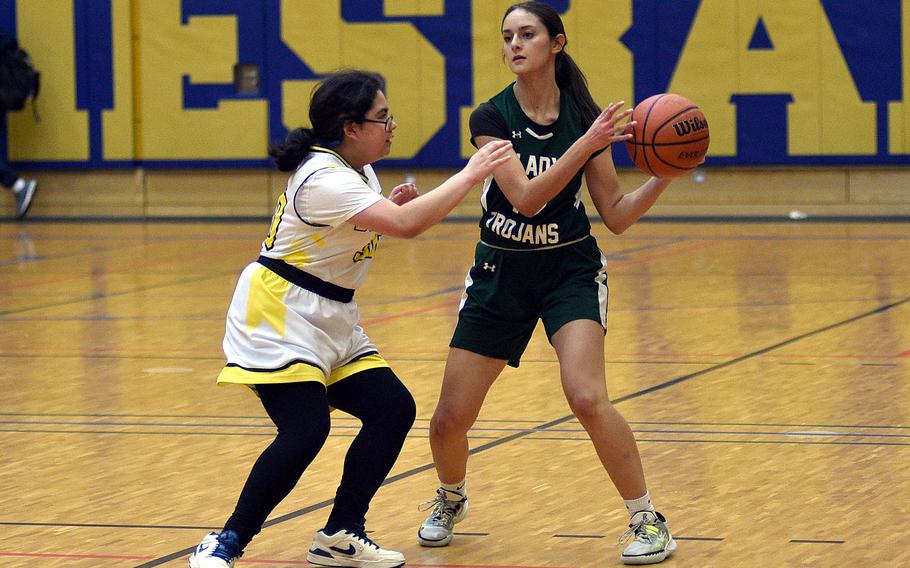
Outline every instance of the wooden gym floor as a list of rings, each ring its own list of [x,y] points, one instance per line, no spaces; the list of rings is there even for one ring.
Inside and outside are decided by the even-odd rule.
[[[669,518],[680,547],[666,567],[910,566],[910,319],[910,224],[795,223],[639,224],[619,238],[596,231],[610,264],[611,303],[606,355],[610,396],[633,426],[657,507]],[[0,561],[5,566],[77,567],[185,566],[188,553],[208,530],[221,528],[255,459],[274,433],[256,398],[240,387],[216,387],[224,315],[238,271],[256,255],[268,222],[254,223],[0,223]],[[413,242],[384,238],[366,286],[359,294],[364,326],[418,401],[418,419],[393,473],[372,504],[367,524],[378,543],[405,553],[409,566],[459,568],[601,567],[618,565],[617,539],[625,528],[626,512],[560,391],[554,354],[539,328],[518,370],[508,369],[493,388],[471,437],[470,512],[448,549],[422,549],[415,542],[419,503],[433,496],[436,484],[427,437],[460,293],[478,229],[473,224],[442,224]],[[248,549],[239,566],[304,566],[307,546],[327,515],[346,448],[358,425],[352,418],[335,412],[332,433],[322,453]]]

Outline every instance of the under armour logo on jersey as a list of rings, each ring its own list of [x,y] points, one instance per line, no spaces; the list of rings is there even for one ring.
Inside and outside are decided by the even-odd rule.
[[[521,138],[522,136],[522,132],[520,131],[512,131],[512,138]]]
[[[484,262],[483,266],[483,270],[487,270],[491,272],[495,272],[496,268],[497,267],[486,262]]]

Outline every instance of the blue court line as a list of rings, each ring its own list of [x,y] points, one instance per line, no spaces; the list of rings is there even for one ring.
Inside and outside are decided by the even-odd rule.
[[[713,422],[685,421],[640,421],[628,420],[629,425],[682,426],[734,426],[763,427],[810,428],[845,428],[868,429],[910,429],[910,425],[854,424],[836,424],[753,422]],[[54,413],[0,412],[0,416],[13,416],[17,417],[30,416],[45,418],[50,417],[115,418],[165,418],[188,419],[215,419],[219,420],[234,419],[263,420],[272,425],[267,416],[263,415],[205,415],[183,414],[99,413]],[[519,424],[524,423],[539,424],[541,420],[517,419],[477,419],[475,423],[498,423]],[[332,417],[333,423],[347,421],[359,424],[359,420],[349,416]],[[415,423],[430,422],[430,418],[416,418]],[[577,419],[569,422],[577,422]]]
[[[0,420],[1,425],[72,426],[120,427],[129,426],[175,428],[236,428],[269,429],[273,435],[275,427],[270,421],[259,424],[203,423],[132,422],[63,421]],[[797,436],[827,438],[847,437],[864,438],[910,438],[910,434],[893,434],[833,432],[749,431],[721,430],[676,430],[654,429],[633,429],[634,434],[722,435],[739,436]],[[471,429],[471,432],[517,432],[540,433],[533,429],[510,427],[479,427]],[[584,428],[551,428],[546,432],[586,434]],[[333,425],[333,430],[361,430],[359,425],[340,425]],[[414,427],[411,431],[428,431],[430,427]],[[134,433],[165,433],[156,431],[138,431]],[[208,434],[216,435],[220,432],[215,431]],[[83,431],[75,430],[71,433],[80,433]],[[546,439],[563,439],[554,437]]]

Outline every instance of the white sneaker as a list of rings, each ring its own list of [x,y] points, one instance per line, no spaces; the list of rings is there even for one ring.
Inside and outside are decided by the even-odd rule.
[[[233,568],[235,562],[242,554],[238,540],[237,533],[233,531],[225,531],[221,534],[211,532],[207,534],[189,558],[189,568]]]
[[[19,191],[15,193],[17,204],[16,206],[15,219],[22,219],[26,214],[31,206],[34,195],[37,188],[37,180],[29,180],[25,182],[24,187]]]
[[[405,564],[405,556],[399,552],[384,549],[370,539],[362,532],[358,531],[340,530],[333,534],[329,535],[320,530],[315,535],[307,556],[307,561],[320,566],[366,568],[397,568]]]
[[[439,488],[435,499],[421,504],[419,510],[425,510],[432,507],[431,513],[418,529],[418,541],[421,546],[430,547],[439,547],[446,546],[451,542],[454,532],[454,525],[466,517],[468,509],[467,496],[457,501],[446,499],[445,489]]]
[[[633,516],[628,529],[619,540],[620,545],[630,537],[634,535],[635,539],[628,545],[621,555],[621,561],[625,564],[653,564],[661,562],[668,557],[676,550],[677,546],[668,529],[666,520],[659,512],[641,511]]]

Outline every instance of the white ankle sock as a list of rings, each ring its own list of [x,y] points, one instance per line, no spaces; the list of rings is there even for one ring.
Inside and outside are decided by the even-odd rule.
[[[12,187],[12,190],[16,193],[18,193],[23,190],[26,186],[26,181],[22,178],[18,178],[14,183]]]
[[[624,500],[625,505],[631,517],[637,513],[644,511],[654,512],[655,510],[652,504],[649,492],[647,492],[641,497],[631,500]]]
[[[466,497],[466,479],[454,484],[441,483],[439,487],[446,492],[446,499],[453,501],[459,501]]]

